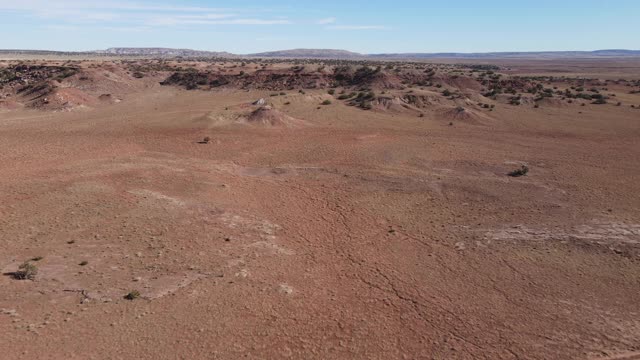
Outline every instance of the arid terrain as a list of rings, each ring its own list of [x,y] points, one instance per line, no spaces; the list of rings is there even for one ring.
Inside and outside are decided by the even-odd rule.
[[[568,60],[493,59],[410,62],[250,59],[37,59],[0,61],[0,283],[0,359],[640,359],[640,62],[637,58]]]

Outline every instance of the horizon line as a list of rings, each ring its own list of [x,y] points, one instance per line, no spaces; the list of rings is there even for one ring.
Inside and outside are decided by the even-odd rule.
[[[75,53],[98,53],[114,49],[136,49],[143,50],[156,49],[219,53],[226,53],[234,55],[250,55],[301,50],[312,51],[339,51],[346,52],[358,55],[392,55],[415,54],[459,54],[463,55],[468,54],[488,54],[511,53],[568,53],[573,52],[584,53],[588,53],[610,51],[623,51],[640,52],[640,49],[620,48],[606,48],[587,50],[507,50],[475,51],[468,52],[460,51],[415,51],[393,52],[371,52],[363,53],[345,49],[325,48],[292,48],[262,51],[247,53],[235,53],[224,50],[212,50],[158,46],[146,46],[142,47],[130,46],[111,46],[104,49],[80,50],[61,50],[37,48],[21,48],[23,49],[0,48],[0,51],[7,52],[13,51],[48,52]]]

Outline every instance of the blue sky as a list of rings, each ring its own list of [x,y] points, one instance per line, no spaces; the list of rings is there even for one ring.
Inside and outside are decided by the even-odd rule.
[[[341,0],[296,1],[290,0],[188,0],[184,1],[166,0],[115,0],[0,0],[0,49],[92,50],[113,47],[170,47],[245,53],[295,48],[324,48],[343,49],[365,53],[398,52],[465,52],[611,49],[615,48],[640,49],[640,0],[605,1],[585,0],[539,0],[535,1],[471,0],[444,1],[390,0],[381,1]]]

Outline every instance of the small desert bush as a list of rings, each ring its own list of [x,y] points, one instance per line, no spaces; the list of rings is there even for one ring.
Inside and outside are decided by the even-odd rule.
[[[36,275],[38,274],[38,270],[37,266],[34,265],[27,261],[22,264],[18,267],[18,271],[16,271],[13,275],[16,279],[23,280],[34,280]]]
[[[605,98],[597,98],[596,100],[591,103],[594,104],[599,104],[599,105],[603,104],[607,104],[607,102]]]
[[[508,175],[512,177],[519,177],[527,175],[529,171],[529,169],[527,165],[522,165],[520,169],[515,170],[509,173]]]
[[[141,296],[140,292],[136,290],[133,290],[124,296],[124,299],[129,300],[134,300],[140,297]]]
[[[353,92],[349,94],[342,94],[337,98],[340,100],[344,100],[352,98],[356,96],[358,94],[354,92]]]

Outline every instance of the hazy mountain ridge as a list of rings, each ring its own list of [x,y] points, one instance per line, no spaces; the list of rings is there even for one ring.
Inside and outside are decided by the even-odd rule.
[[[340,59],[347,58],[357,58],[368,57],[366,55],[345,50],[331,49],[293,49],[289,50],[285,50],[266,52],[245,55],[251,57],[296,58],[336,58]]]
[[[640,56],[640,50],[611,49],[609,50],[581,51],[552,51],[530,52],[498,52],[476,53],[405,53],[369,54],[368,57],[373,58],[386,58],[405,59],[412,58],[416,59],[437,58],[459,58],[463,59],[502,58],[583,58],[606,57],[633,57]]]
[[[117,56],[162,57],[208,57],[231,58],[243,57],[262,58],[302,58],[325,59],[372,59],[376,60],[411,59],[481,59],[502,58],[541,59],[586,58],[611,58],[640,57],[640,50],[614,49],[607,49],[591,51],[554,51],[520,52],[449,53],[392,53],[362,54],[345,50],[331,49],[299,49],[283,50],[240,55],[226,52],[218,52],[187,49],[118,47],[101,50],[81,52],[41,50],[24,50],[14,49],[0,50],[0,54],[58,55],[84,55]]]
[[[93,53],[115,55],[126,55],[149,56],[172,56],[195,57],[204,57],[208,56],[215,57],[232,57],[237,55],[226,52],[217,52],[197,50],[187,49],[161,48],[146,48],[124,47],[118,48],[110,48],[103,50],[92,51]]]

